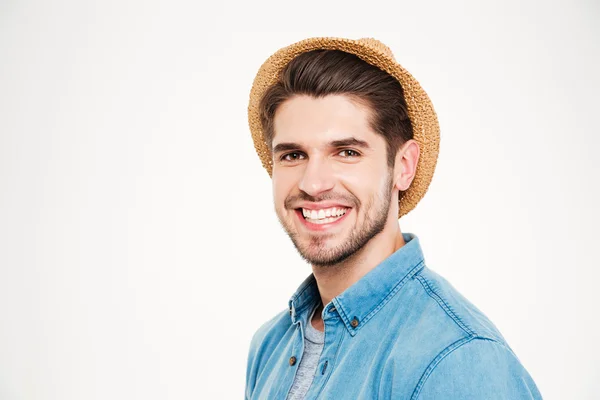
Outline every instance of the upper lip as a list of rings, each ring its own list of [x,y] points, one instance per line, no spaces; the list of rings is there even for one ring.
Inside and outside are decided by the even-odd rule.
[[[326,209],[334,207],[352,208],[350,207],[336,202],[328,201],[324,201],[322,202],[317,203],[305,202],[300,204],[297,208],[302,208],[310,210],[315,210]]]

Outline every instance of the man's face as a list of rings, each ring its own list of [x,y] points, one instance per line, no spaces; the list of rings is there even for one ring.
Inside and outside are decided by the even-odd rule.
[[[319,99],[306,96],[295,96],[279,106],[274,119],[273,162],[273,173],[272,178],[275,210],[280,222],[300,254],[306,261],[316,266],[335,265],[347,259],[358,251],[389,224],[397,222],[397,211],[391,213],[390,209],[393,186],[392,170],[387,166],[386,140],[371,130],[368,123],[369,109],[342,95],[330,95]],[[356,138],[356,143],[334,143]]]

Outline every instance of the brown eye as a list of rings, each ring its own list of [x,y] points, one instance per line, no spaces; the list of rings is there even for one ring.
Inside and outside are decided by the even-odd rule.
[[[281,159],[283,161],[294,161],[298,159],[298,156],[302,153],[296,152],[291,152],[293,153],[289,153],[282,156]],[[293,156],[295,155],[297,157],[292,157],[292,159],[288,159],[287,157],[289,156]]]
[[[339,154],[341,154],[345,152],[348,153],[352,153],[348,156],[342,156],[345,158],[351,157],[355,157],[360,155],[359,153],[351,149],[344,149],[346,150],[342,150]]]

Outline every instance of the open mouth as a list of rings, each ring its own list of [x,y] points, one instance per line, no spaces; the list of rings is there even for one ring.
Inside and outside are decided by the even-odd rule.
[[[350,208],[342,207],[334,207],[330,208],[317,210],[312,210],[301,208],[296,209],[296,213],[305,221],[311,224],[319,225],[330,224],[336,222],[344,217],[350,210]]]

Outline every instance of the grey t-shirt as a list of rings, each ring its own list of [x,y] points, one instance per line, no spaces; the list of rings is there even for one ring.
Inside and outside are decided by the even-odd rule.
[[[311,321],[315,312],[320,303],[317,303],[310,315],[306,324],[304,343],[304,351],[290,391],[287,398],[289,400],[303,400],[312,383],[323,347],[324,343],[324,337],[325,333],[318,330],[313,327]]]

